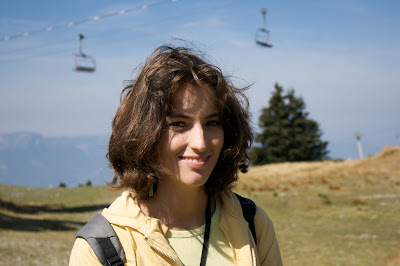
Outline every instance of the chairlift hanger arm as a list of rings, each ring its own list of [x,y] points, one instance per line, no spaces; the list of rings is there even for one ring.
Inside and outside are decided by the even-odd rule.
[[[265,47],[272,48],[273,46],[269,43],[270,35],[268,29],[267,31],[266,16],[267,10],[264,8],[260,10],[261,15],[262,13],[263,19],[263,27],[257,30],[256,32],[255,39],[256,43],[260,45]]]
[[[79,54],[84,57],[86,56],[83,52],[82,44],[82,40],[86,37],[84,35],[80,34],[78,35],[79,47]]]
[[[263,17],[263,25],[266,30],[267,25],[266,18],[266,16],[267,10],[264,8],[260,10],[262,11],[261,12]]]
[[[75,70],[78,71],[91,72],[95,71],[96,67],[96,64],[94,58],[83,53],[82,42],[82,40],[86,37],[82,34],[80,34],[78,35],[79,47],[79,54],[76,54],[75,57]]]

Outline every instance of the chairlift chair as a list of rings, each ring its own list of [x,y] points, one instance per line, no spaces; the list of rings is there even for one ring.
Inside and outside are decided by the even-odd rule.
[[[94,72],[96,68],[96,64],[94,58],[90,56],[88,56],[84,54],[76,54],[75,57],[75,71],[92,72]]]
[[[263,16],[263,27],[257,30],[256,33],[255,37],[255,41],[258,45],[266,47],[271,48],[274,46],[270,44],[270,34],[268,30],[266,28],[266,15],[267,11],[266,9],[262,9],[261,12]]]
[[[96,64],[94,58],[83,53],[82,48],[82,39],[84,39],[84,35],[80,34],[78,35],[79,45],[79,54],[76,54],[75,57],[75,71],[92,72],[94,72],[96,68]]]
[[[269,43],[269,40],[270,36],[269,31],[264,28],[260,28],[262,29],[257,30],[255,39],[256,43],[262,46],[268,47],[270,48],[274,47]]]

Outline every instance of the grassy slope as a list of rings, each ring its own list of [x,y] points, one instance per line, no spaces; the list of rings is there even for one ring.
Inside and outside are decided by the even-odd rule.
[[[265,209],[274,222],[285,265],[400,265],[400,149],[392,147],[384,150],[378,155],[359,161],[336,162],[287,163],[255,167],[248,174],[241,176],[241,180],[236,189],[239,193],[249,196]],[[0,185],[0,265],[16,264],[31,265],[66,265],[76,232],[87,220],[115,199],[120,193],[110,191],[104,187],[61,188],[43,189]]]
[[[59,188],[46,189],[0,185],[0,258],[0,265],[68,265],[69,256],[74,240],[76,232],[96,213],[100,212],[102,208],[106,207],[118,196],[120,192],[112,192],[104,187],[92,187],[70,188],[65,189]]]

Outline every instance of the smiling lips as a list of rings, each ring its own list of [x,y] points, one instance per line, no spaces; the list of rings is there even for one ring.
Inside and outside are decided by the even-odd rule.
[[[190,165],[190,166],[195,167],[200,167],[204,166],[206,162],[207,162],[210,157],[211,156],[203,157],[186,157],[180,156],[179,158],[183,161]]]

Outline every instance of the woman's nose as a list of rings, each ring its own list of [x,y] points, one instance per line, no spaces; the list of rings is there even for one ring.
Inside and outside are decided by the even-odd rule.
[[[206,136],[205,132],[202,126],[203,125],[196,125],[191,129],[189,143],[190,148],[191,148],[194,150],[201,152],[205,151],[207,147],[207,143]]]

